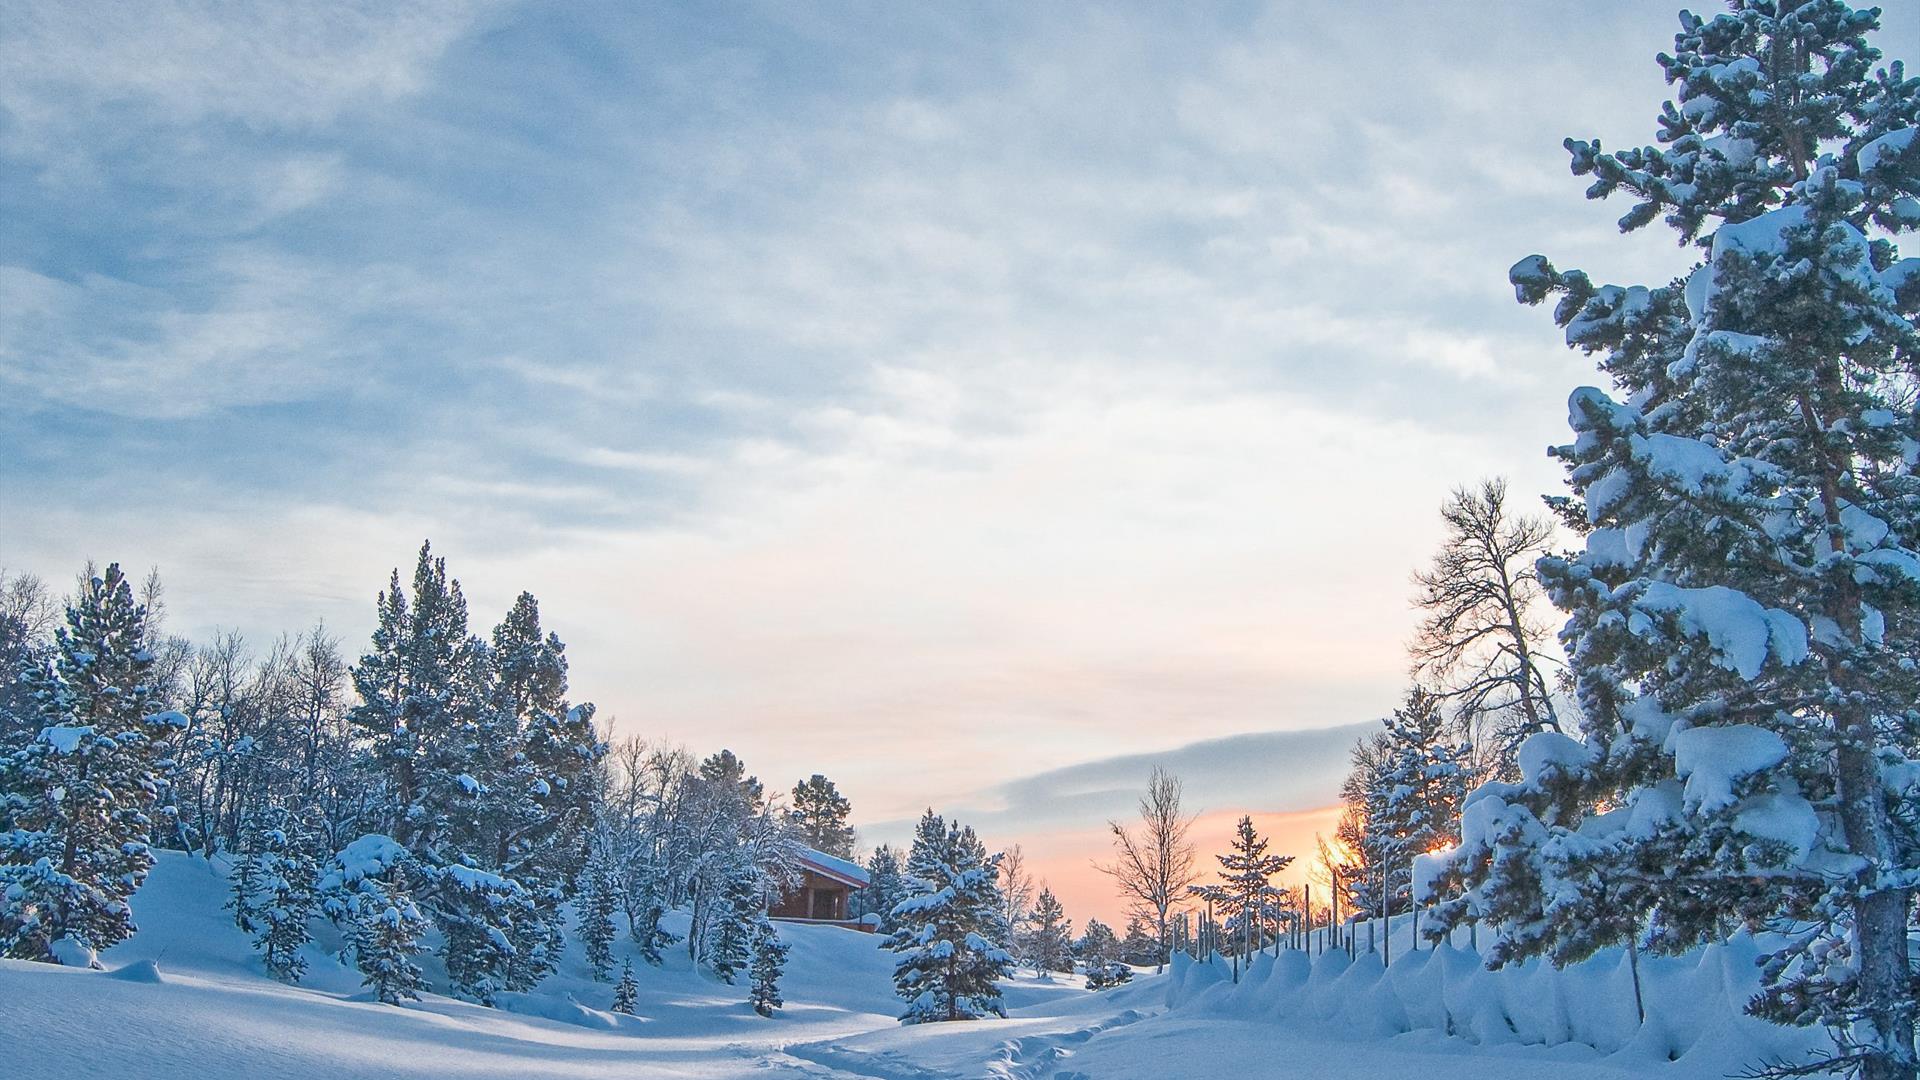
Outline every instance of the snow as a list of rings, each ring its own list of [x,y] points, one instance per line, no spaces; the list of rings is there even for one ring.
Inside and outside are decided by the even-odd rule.
[[[1722,225],[1715,233],[1712,246],[1712,262],[1717,263],[1723,255],[1738,251],[1752,255],[1782,253],[1786,248],[1785,231],[1807,224],[1811,210],[1805,203],[1796,203],[1752,217],[1745,221]]]
[[[1725,460],[1718,449],[1698,440],[1669,434],[1630,436],[1629,446],[1634,458],[1645,463],[1651,475],[1690,495],[1704,494],[1709,487],[1734,492],[1741,490],[1746,484],[1746,471]]]
[[[1646,611],[1678,613],[1682,634],[1704,635],[1718,655],[1717,662],[1750,682],[1757,677],[1769,655],[1788,666],[1800,663],[1808,656],[1808,631],[1806,625],[1787,611],[1765,607],[1744,593],[1728,587],[1683,588],[1664,582],[1651,582],[1637,599],[1636,606]]]
[[[68,725],[58,725],[45,728],[40,732],[39,741],[51,747],[54,753],[62,755],[74,753],[84,739],[92,734],[94,729],[90,726]]]
[[[1664,781],[1658,784],[1634,790],[1630,797],[1630,809],[1625,831],[1629,837],[1648,838],[1658,835],[1661,829],[1683,819],[1685,802],[1682,787],[1678,782]]]
[[[1920,129],[1907,128],[1887,133],[1873,140],[1861,148],[1858,153],[1859,168],[1864,173],[1873,170],[1882,163],[1904,153],[1913,141]]]
[[[1849,543],[1859,551],[1876,547],[1888,536],[1890,529],[1886,521],[1855,505],[1849,504],[1842,507],[1840,515],[1840,523]]]
[[[1920,560],[1912,552],[1898,548],[1877,548],[1858,555],[1857,560],[1869,573],[1875,570],[1889,570],[1912,581],[1920,582]]]
[[[63,967],[88,969],[99,967],[96,953],[92,948],[83,943],[70,938],[63,937],[54,940],[50,946],[55,959]]]
[[[1456,849],[1421,853],[1415,856],[1412,874],[1412,894],[1416,902],[1424,902],[1431,898],[1434,884],[1446,870]]]
[[[1888,289],[1898,291],[1912,281],[1920,277],[1920,258],[1903,258],[1879,274],[1882,285]]]
[[[478,892],[517,893],[524,891],[519,883],[491,872],[460,864],[450,864],[443,868],[443,872],[457,882],[464,890]]]
[[[391,838],[380,834],[366,834],[352,841],[335,856],[333,869],[323,876],[318,885],[323,892],[354,884],[369,876],[377,876],[407,855],[406,849]]]
[[[1590,523],[1598,523],[1604,515],[1612,509],[1615,503],[1633,489],[1633,479],[1625,470],[1616,468],[1609,471],[1590,484],[1586,493],[1588,505],[1588,518]]]
[[[1687,806],[1709,813],[1734,803],[1733,786],[1741,778],[1771,768],[1785,760],[1788,748],[1779,734],[1746,723],[1706,727],[1688,727],[1676,731],[1669,737],[1669,748],[1674,756],[1676,774],[1686,781],[1685,795]]]
[[[1664,745],[1676,718],[1663,710],[1655,698],[1642,696],[1621,706],[1621,714],[1629,723],[1631,732],[1637,737],[1656,744]]]
[[[1776,841],[1792,851],[1791,862],[1798,865],[1812,853],[1820,828],[1818,816],[1812,805],[1802,795],[1772,792],[1744,801],[1734,815],[1735,828],[1758,838]]]
[[[1614,528],[1599,528],[1591,531],[1586,538],[1586,562],[1593,566],[1630,566],[1639,553],[1629,543],[1626,530]]]
[[[1176,963],[1166,977],[1139,970],[1131,983],[1091,994],[1078,976],[1019,977],[1004,985],[1010,1017],[955,1024],[900,1025],[890,979],[893,959],[876,936],[838,927],[782,924],[779,932],[793,947],[783,986],[788,1005],[774,1020],[753,1015],[741,987],[719,984],[670,949],[662,969],[636,962],[638,1016],[610,1013],[613,986],[594,982],[572,942],[559,972],[530,994],[503,994],[494,1010],[430,994],[405,1008],[375,1004],[333,953],[341,944],[328,928],[308,951],[310,974],[298,987],[269,980],[222,904],[227,887],[221,867],[182,853],[162,852],[147,885],[133,898],[140,933],[101,956],[106,972],[0,960],[0,1031],[8,1032],[7,1075],[27,1080],[276,1078],[280,1080],[440,1080],[452,1076],[510,1076],[541,1080],[724,1080],[777,1077],[854,1078],[1217,1076],[1229,1067],[1238,1080],[1367,1080],[1412,1074],[1427,1080],[1627,1080],[1632,1077],[1715,1080],[1769,1055],[1797,1055],[1814,1035],[1774,1028],[1738,1012],[1753,984],[1755,946],[1745,939],[1682,957],[1641,957],[1651,1022],[1637,1025],[1623,957],[1614,949],[1561,971],[1533,963],[1492,973],[1466,948],[1414,949],[1408,920],[1396,920],[1392,967],[1364,953],[1351,964],[1341,952],[1258,957],[1234,985],[1224,964]],[[381,837],[365,837],[349,846],[362,868],[388,857]],[[632,955],[622,939],[615,962]]]
[[[1563,770],[1580,767],[1591,758],[1587,745],[1561,732],[1545,731],[1530,735],[1521,745],[1518,752],[1518,762],[1524,781],[1531,785],[1543,778],[1549,768]]]
[[[1738,1074],[1767,1058],[1795,1059],[1820,1043],[1818,1032],[1777,1028],[1741,1013],[1755,987],[1760,944],[1748,936],[1679,957],[1640,956],[1639,966],[1648,1019],[1643,1025],[1634,1008],[1633,974],[1623,950],[1614,947],[1560,970],[1537,960],[1489,972],[1461,934],[1438,949],[1414,945],[1410,920],[1399,919],[1394,928],[1391,967],[1366,951],[1367,930],[1359,930],[1360,954],[1351,963],[1341,950],[1259,958],[1238,985],[1229,982],[1225,966],[1176,962],[1168,993],[1171,1009],[1075,1050],[1071,1071],[1028,1075],[1157,1076],[1220,1075],[1219,1069],[1194,1068],[1194,1046],[1233,1064],[1233,1075],[1362,1078],[1415,1075],[1434,1080],[1516,1076],[1716,1078]]]
[[[869,876],[865,868],[854,862],[844,859],[810,848],[801,848],[801,855],[804,861],[813,863],[818,867],[838,876],[857,882],[864,886],[870,884]]]

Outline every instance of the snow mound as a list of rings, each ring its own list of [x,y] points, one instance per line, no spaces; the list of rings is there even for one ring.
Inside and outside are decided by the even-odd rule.
[[[152,959],[142,959],[124,965],[110,972],[108,977],[127,982],[157,984],[164,981],[156,961]]]
[[[1633,961],[1617,947],[1561,969],[1537,960],[1489,971],[1475,950],[1450,944],[1414,949],[1410,921],[1401,917],[1395,925],[1390,965],[1366,949],[1367,931],[1361,928],[1359,955],[1351,960],[1337,947],[1320,954],[1286,951],[1267,977],[1231,985],[1225,960],[1200,964],[1177,955],[1168,980],[1170,1015],[1273,1023],[1276,1033],[1324,1025],[1330,1037],[1445,1038],[1463,1054],[1478,1046],[1502,1046],[1509,1055],[1530,1046],[1551,1054],[1536,1075],[1557,1075],[1569,1051],[1632,1076],[1704,1079],[1735,1075],[1769,1060],[1794,1061],[1822,1047],[1818,1030],[1781,1028],[1744,1014],[1745,1003],[1757,988],[1759,944],[1746,935],[1681,957],[1639,957],[1639,981],[1647,1015],[1643,1023],[1635,1004]],[[1460,1076],[1481,1076],[1478,1065]],[[1460,1058],[1489,1065],[1488,1058]]]

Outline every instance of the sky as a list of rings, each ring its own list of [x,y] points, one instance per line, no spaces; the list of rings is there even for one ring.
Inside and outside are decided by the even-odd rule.
[[[929,804],[1024,849],[1075,910],[1113,917],[1118,906],[1089,866],[1156,762],[1179,766],[1208,846],[1244,811],[1302,856],[1327,825],[1346,745],[1403,692],[1410,580],[1438,542],[1437,507],[1453,485],[1504,474],[1522,505],[1556,489],[1567,393],[1597,376],[1540,311],[1515,304],[1505,269],[1535,251],[1608,282],[1665,282],[1688,261],[1660,230],[1619,236],[1621,205],[1585,202],[1560,141],[1651,142],[1672,2],[1045,4],[125,4],[0,0],[0,566],[64,583],[88,558],[162,570],[173,632],[240,631],[257,643],[322,621],[356,650],[372,626],[374,593],[430,537],[488,627],[525,588],[569,646],[574,689],[623,733],[737,753],[774,786],[824,771],[852,798],[863,837],[893,840]],[[1878,44],[1892,57],[1920,54],[1920,12],[1892,10]]]

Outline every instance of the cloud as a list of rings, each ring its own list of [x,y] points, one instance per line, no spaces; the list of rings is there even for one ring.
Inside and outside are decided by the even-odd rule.
[[[400,98],[421,88],[429,67],[450,42],[468,30],[485,5],[470,3],[344,3],[324,5],[234,5],[215,12],[205,5],[162,1],[134,5],[86,0],[51,5],[8,2],[0,42],[0,65],[9,72],[0,101],[13,120],[7,140],[46,153],[48,139],[88,135],[69,150],[78,157],[103,146],[102,129],[116,125],[131,133],[151,124],[178,129],[206,119],[231,120],[257,130],[318,126],[355,106]]]
[[[979,794],[983,779],[1154,750],[1174,732],[1195,740],[1360,721],[1391,705],[1404,679],[1407,575],[1436,540],[1433,509],[1454,483],[1505,472],[1517,495],[1557,489],[1566,389],[1594,376],[1542,313],[1513,305],[1505,268],[1535,249],[1608,280],[1660,280],[1690,258],[1656,235],[1619,239],[1615,208],[1583,204],[1558,142],[1565,133],[1633,139],[1665,90],[1649,55],[1666,42],[1666,2],[1463,13],[1408,1],[1369,14],[1267,8],[737,7],[695,18],[673,5],[241,7],[14,4],[0,12],[0,465],[0,503],[34,509],[10,519],[2,560],[61,580],[88,554],[163,566],[182,630],[239,625],[258,640],[323,615],[352,643],[370,627],[372,592],[430,535],[467,585],[481,625],[526,587],[570,644],[576,688],[629,731],[740,751],[769,780],[827,771],[874,821]]]
[[[964,796],[950,813],[987,833],[1016,835],[1110,820],[1130,822],[1137,816],[1135,807],[1151,770],[1158,767],[1182,779],[1187,812],[1302,812],[1337,802],[1339,777],[1344,774],[1352,745],[1378,727],[1369,722],[1314,729],[1258,732],[1190,743],[1163,751],[1126,754],[1049,770],[993,787],[970,803]]]

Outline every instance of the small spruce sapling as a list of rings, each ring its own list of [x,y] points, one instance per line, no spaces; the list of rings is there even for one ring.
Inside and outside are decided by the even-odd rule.
[[[751,940],[753,957],[750,970],[751,979],[749,1001],[756,1012],[764,1017],[771,1017],[784,1002],[779,986],[790,945],[781,941],[770,920],[763,915],[755,921]]]
[[[610,877],[597,866],[590,866],[586,874],[586,881],[579,900],[579,934],[594,981],[605,982],[610,980],[613,960],[612,943],[616,933],[613,918],[616,902]]]
[[[637,1007],[637,994],[638,986],[634,976],[631,959],[625,959],[623,963],[621,976],[616,988],[610,1011],[625,1015],[635,1015]]]

